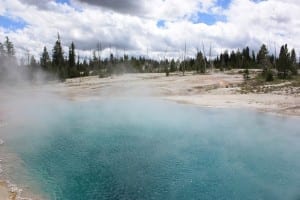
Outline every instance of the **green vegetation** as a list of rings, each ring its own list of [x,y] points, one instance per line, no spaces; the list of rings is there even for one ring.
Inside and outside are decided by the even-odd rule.
[[[291,52],[291,54],[288,50],[287,44],[286,44],[281,47],[278,62],[278,69],[277,67],[278,73],[278,77],[282,79],[284,79],[288,78],[292,75],[297,75],[297,66],[295,50],[293,48]]]
[[[254,74],[254,78],[249,79],[242,84],[241,87],[241,91],[239,91],[243,94],[248,93],[268,93],[272,92],[279,93],[283,93],[281,92],[292,94],[299,94],[300,92],[300,75],[295,75],[291,76],[287,79],[283,79],[272,75],[272,82],[261,73],[257,73],[259,74]]]
[[[62,43],[59,34],[55,42],[50,55],[46,46],[42,49],[40,60],[28,55],[27,61],[23,59],[18,62],[16,57],[13,43],[6,37],[4,44],[0,43],[0,81],[7,77],[14,78],[7,75],[8,71],[21,71],[22,76],[26,76],[30,80],[34,79],[34,73],[41,71],[45,71],[49,80],[56,79],[63,80],[70,78],[93,75],[97,75],[101,78],[109,76],[113,74],[130,73],[150,73],[155,72],[160,73],[164,73],[168,76],[177,71],[183,73],[187,71],[195,71],[202,74],[206,73],[213,68],[222,71],[233,69],[246,69],[242,72],[246,81],[251,83],[251,81],[248,69],[262,69],[261,77],[267,82],[275,81],[278,79],[290,79],[298,73],[299,66],[294,48],[289,52],[287,45],[282,45],[278,59],[275,55],[270,55],[266,45],[263,44],[257,54],[252,50],[247,47],[241,50],[233,51],[229,52],[226,50],[214,59],[206,57],[205,53],[198,51],[194,58],[186,58],[182,60],[166,59],[160,61],[143,57],[130,57],[124,53],[122,57],[116,57],[112,52],[108,58],[101,58],[101,48],[97,44],[97,51],[94,50],[90,59],[80,57],[80,55],[76,55],[76,45],[72,42],[69,46],[68,56],[66,56],[62,47]]]
[[[300,77],[298,73],[299,64],[297,62],[295,50],[293,48],[290,53],[286,44],[281,47],[278,59],[273,56],[269,56],[268,50],[265,45],[262,45],[258,54],[257,59],[258,66],[262,69],[262,73],[258,74],[252,79],[246,79],[245,83],[242,85],[241,90],[242,93],[247,93],[251,92],[258,93],[264,93],[280,91],[285,91],[285,93],[289,93],[293,94],[295,93],[299,93],[298,89],[292,88],[300,86]],[[246,73],[244,71],[244,78]]]

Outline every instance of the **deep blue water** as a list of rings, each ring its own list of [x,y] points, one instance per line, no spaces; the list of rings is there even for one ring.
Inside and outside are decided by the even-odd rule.
[[[65,102],[59,105],[50,103],[46,108],[38,104],[34,116],[29,113],[23,125],[17,126],[13,131],[18,133],[6,137],[6,144],[22,159],[22,165],[43,194],[50,199],[90,200],[101,199],[121,199],[136,200],[196,199],[207,200],[223,199],[234,200],[283,199],[300,200],[300,120],[296,118],[280,117],[247,110],[235,109],[218,109],[202,108],[162,101],[142,100],[115,100],[109,99],[104,101],[80,102]]]

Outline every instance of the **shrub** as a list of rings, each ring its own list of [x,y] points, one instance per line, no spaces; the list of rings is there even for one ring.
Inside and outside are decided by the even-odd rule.
[[[249,70],[247,69],[246,68],[243,72],[243,74],[244,80],[248,80],[250,78],[249,75]]]
[[[264,76],[266,81],[269,82],[273,81],[274,80],[273,73],[271,70],[269,70],[265,72]]]

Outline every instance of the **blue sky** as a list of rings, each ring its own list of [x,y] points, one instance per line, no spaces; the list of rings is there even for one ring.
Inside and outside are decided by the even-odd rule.
[[[21,19],[17,19],[9,16],[0,15],[0,27],[2,27],[11,31],[15,31],[21,29],[23,29],[27,24],[26,22]]]
[[[73,40],[82,55],[89,56],[97,41],[101,41],[108,56],[110,46],[134,53],[151,51],[156,55],[168,48],[168,54],[178,56],[186,42],[192,56],[201,43],[207,46],[211,44],[216,52],[241,48],[248,46],[257,49],[263,44],[276,43],[278,50],[283,43],[291,44],[300,53],[300,43],[298,39],[300,32],[300,13],[299,15],[300,5],[297,0],[202,0],[111,0],[83,0],[64,0],[0,0],[0,43],[7,35],[15,44],[16,48],[28,47],[31,53],[38,56],[45,44],[49,50],[53,48],[53,43],[57,37],[57,32],[60,33],[66,53],[69,45]],[[283,23],[277,19],[285,19]]]
[[[231,0],[218,0],[217,3],[220,7],[227,9],[229,6],[231,2]]]
[[[200,23],[204,23],[208,25],[212,25],[219,21],[224,21],[222,22],[226,21],[226,17],[225,16],[212,14],[206,13],[198,12],[196,16],[197,17],[193,17],[189,20],[195,24]]]
[[[157,27],[161,28],[165,28],[165,20],[158,20],[157,23]]]
[[[66,3],[66,4],[70,5],[70,0],[54,0],[58,3],[62,3],[62,4]]]
[[[190,21],[194,24],[203,23],[208,25],[212,25],[219,21],[225,22],[226,21],[226,17],[222,15],[211,14],[207,13],[198,12],[195,16],[189,18],[189,22]],[[157,27],[162,29],[166,28],[165,26],[166,20],[162,19],[161,19],[157,21]]]

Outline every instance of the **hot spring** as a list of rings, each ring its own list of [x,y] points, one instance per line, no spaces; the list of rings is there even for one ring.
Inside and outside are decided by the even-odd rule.
[[[14,182],[24,189],[36,192],[47,199],[91,200],[100,199],[122,199],[135,200],[198,199],[207,200],[211,199],[250,200],[264,199],[268,200],[285,199],[300,200],[300,137],[299,118],[283,117],[240,109],[224,109],[202,108],[163,101],[144,99],[106,99],[101,101],[52,103],[38,105],[19,119],[17,123],[1,129],[1,136],[6,143],[0,147],[2,156],[14,162],[3,162],[4,173]]]

